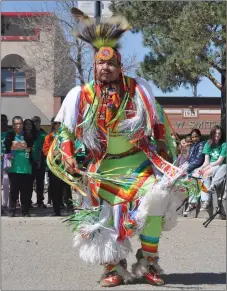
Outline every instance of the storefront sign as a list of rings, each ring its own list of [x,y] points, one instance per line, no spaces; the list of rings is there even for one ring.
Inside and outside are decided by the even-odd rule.
[[[179,129],[190,129],[197,128],[201,130],[202,129],[211,129],[214,125],[219,124],[218,122],[214,121],[205,121],[201,120],[203,121],[176,121],[176,128]]]

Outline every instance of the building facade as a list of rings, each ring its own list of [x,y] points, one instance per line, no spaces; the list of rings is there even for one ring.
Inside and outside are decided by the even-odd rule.
[[[198,128],[201,132],[204,137],[208,136],[212,127],[217,124],[220,124],[221,116],[221,97],[156,97],[159,103],[163,106],[171,124],[173,130],[181,136],[184,136],[190,133],[193,128]]]
[[[60,107],[62,96],[65,96],[70,89],[75,85],[75,70],[72,64],[64,63],[61,64],[57,63],[59,52],[63,51],[70,55],[69,48],[67,51],[67,44],[64,40],[64,35],[55,19],[55,15],[51,13],[40,12],[36,13],[30,12],[1,12],[2,25],[1,48],[1,85],[2,107],[2,113],[7,115],[10,123],[13,116],[19,115],[25,118],[30,118],[36,115],[41,117],[42,125],[49,125],[51,119],[58,111]],[[66,76],[65,71],[70,73]],[[55,72],[61,72],[61,74]]]

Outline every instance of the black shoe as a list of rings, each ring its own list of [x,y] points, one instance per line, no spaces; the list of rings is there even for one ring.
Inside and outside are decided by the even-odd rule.
[[[48,207],[43,203],[40,204],[38,204],[39,209],[40,208],[43,208],[44,209]]]
[[[11,217],[15,217],[15,213],[16,212],[10,211],[8,216]]]
[[[22,217],[30,217],[32,216],[28,213],[22,213]]]
[[[30,206],[29,204],[29,208],[34,209],[32,208],[36,208],[35,205],[35,204],[31,204]]]
[[[49,216],[61,216],[61,213],[54,212]]]
[[[67,206],[67,210],[73,210],[74,207],[72,203],[68,203]]]

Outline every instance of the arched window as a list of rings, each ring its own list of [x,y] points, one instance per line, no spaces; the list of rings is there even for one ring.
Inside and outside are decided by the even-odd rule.
[[[15,54],[11,54],[4,57],[1,62],[1,91],[3,94],[6,93],[27,93],[34,94],[36,85],[35,78],[35,70],[32,69],[28,67],[25,61],[21,56]]]
[[[13,68],[2,68],[1,70],[1,74],[2,82],[1,80],[2,85],[1,90],[2,93],[6,93],[15,92],[15,93],[22,92],[26,92],[26,81],[25,74],[26,73],[17,71]]]

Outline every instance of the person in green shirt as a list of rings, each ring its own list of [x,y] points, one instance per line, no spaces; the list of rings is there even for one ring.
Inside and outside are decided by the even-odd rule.
[[[1,114],[1,179],[3,187],[2,196],[2,209],[1,213],[3,214],[8,205],[9,195],[9,180],[7,171],[3,168],[4,156],[6,150],[5,149],[5,138],[7,134],[8,130],[8,119],[6,115],[5,114]]]
[[[210,192],[211,180],[215,178],[216,175],[219,175],[219,171],[222,165],[226,163],[226,142],[224,142],[224,136],[222,128],[218,124],[211,129],[210,134],[210,138],[205,145],[203,149],[203,153],[205,154],[205,160],[202,166],[198,169],[198,173],[203,177],[204,184],[208,191],[201,191],[201,207],[200,211],[208,210],[211,202],[211,197],[212,197]]]
[[[42,150],[45,138],[47,134],[44,130],[41,129],[41,118],[38,116],[33,116],[32,120],[36,128],[36,139],[32,150],[33,164],[32,170],[32,174],[33,184],[35,180],[36,181],[36,185],[37,203],[38,207],[45,208],[47,207],[44,203],[44,186],[45,172],[46,166],[45,157]]]
[[[9,203],[9,216],[14,218],[16,209],[16,203],[20,193],[21,206],[22,210],[22,216],[30,217],[28,210],[29,206],[30,192],[32,180],[32,159],[31,150],[34,144],[34,139],[31,134],[23,132],[23,119],[19,116],[15,116],[12,121],[13,127],[14,132],[8,132],[6,136],[5,141],[6,154],[11,156],[11,166],[8,170],[9,180],[10,184]]]
[[[75,140],[74,145],[75,143],[75,157],[80,168],[81,166],[82,168],[82,165],[86,158],[86,154],[87,156],[85,145],[79,140]]]

